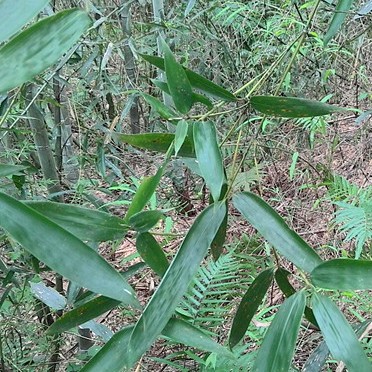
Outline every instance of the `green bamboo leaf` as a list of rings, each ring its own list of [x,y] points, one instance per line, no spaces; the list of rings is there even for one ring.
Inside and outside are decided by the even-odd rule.
[[[116,333],[110,339],[104,346],[81,370],[81,372],[97,372],[110,371],[114,372],[123,370],[123,360],[125,359],[131,334],[133,332],[134,326],[130,325]]]
[[[176,157],[177,155],[185,141],[188,131],[188,123],[187,121],[182,119],[178,123],[176,129],[174,142],[175,152]]]
[[[234,317],[229,337],[229,345],[231,349],[241,341],[244,336],[253,317],[261,303],[272,282],[274,275],[274,270],[271,268],[260,273],[252,283],[240,302],[238,309]]]
[[[205,105],[210,109],[214,108],[212,103],[209,99],[204,96],[200,94],[192,92],[194,93],[192,95],[193,99],[193,103],[199,102]],[[170,93],[168,85],[166,82],[155,79],[152,79],[152,82],[160,89],[164,92],[170,95]]]
[[[91,24],[91,19],[84,11],[77,9],[73,9],[60,12],[53,16],[43,19],[19,34],[3,46],[0,50],[0,92],[6,91],[24,83],[43,71],[48,67],[52,65],[78,41],[81,36]]]
[[[168,337],[174,342],[179,343],[202,350],[214,353],[228,357],[234,357],[232,353],[222,346],[213,340],[200,329],[183,320],[175,318],[171,318],[168,323],[162,331],[162,335]]]
[[[161,43],[164,54],[164,59],[165,71],[167,79],[168,87],[174,103],[177,110],[184,114],[188,113],[193,103],[193,94],[191,86],[185,71],[181,65],[177,62],[173,54],[168,46],[162,38]]]
[[[217,85],[211,81],[196,73],[195,72],[184,67],[187,76],[192,87],[197,89],[203,92],[212,97],[226,101],[236,101],[235,96],[225,89]],[[160,57],[140,54],[143,59],[152,64],[161,70],[165,71],[164,59]]]
[[[145,232],[149,230],[155,226],[158,222],[160,219],[164,218],[164,214],[161,212],[157,210],[152,210],[148,211],[145,211],[139,212],[135,214],[129,218],[129,223],[131,227],[135,230],[139,232]]]
[[[296,293],[296,291],[293,286],[289,283],[288,276],[292,274],[288,271],[282,268],[278,268],[275,273],[275,279],[280,289],[286,297],[289,297]],[[305,306],[304,314],[307,320],[315,326],[315,327],[319,328],[314,315],[312,309],[307,306]]]
[[[84,241],[90,241],[97,242],[120,239],[124,236],[128,229],[123,223],[122,219],[104,212],[90,209],[75,205],[42,201],[26,201],[23,203],[30,207],[54,222],[80,239]]]
[[[219,202],[208,207],[198,216],[186,236],[170,266],[135,327],[128,346],[127,341],[128,337],[126,332],[114,336],[114,341],[105,345],[85,368],[84,371],[96,371],[109,370],[118,371],[125,367],[130,368],[151,345],[160,334],[173,314],[175,309],[187,288],[216,233],[226,213],[225,203]],[[117,362],[113,365],[113,358]],[[117,354],[121,357],[116,359]]]
[[[324,37],[324,46],[326,46],[331,39],[335,36],[341,27],[350,9],[353,2],[353,0],[339,0],[336,7],[335,11],[328,29]]]
[[[163,167],[159,167],[157,173],[153,176],[145,177],[138,188],[129,207],[126,215],[124,221],[128,222],[131,217],[136,214],[140,212],[146,205],[155,191],[160,181],[161,177],[163,173]]]
[[[147,94],[143,93],[140,94],[146,101],[162,118],[167,120],[173,117],[177,117],[177,113],[173,110],[169,108],[163,103],[157,99]]]
[[[35,297],[48,306],[52,309],[57,310],[63,310],[66,306],[66,298],[54,289],[46,286],[43,282],[36,283],[30,282],[30,286],[31,292]]]
[[[134,326],[128,326],[114,335],[104,347],[106,351],[105,353],[99,352],[83,367],[82,372],[120,371],[123,367],[123,359],[125,359],[127,350],[129,346],[130,335],[134,328]],[[175,318],[171,318],[161,333],[162,336],[169,338],[177,342],[206,351],[213,352],[228,358],[233,356],[228,350],[211,339],[200,330],[186,322]]]
[[[21,165],[4,164],[0,164],[0,177],[4,177],[12,175],[16,175],[19,176],[23,175],[23,172],[22,171],[30,167]]]
[[[48,328],[47,333],[50,335],[64,332],[99,316],[119,305],[122,302],[103,296],[99,296],[72,310],[64,314],[60,317]]]
[[[323,369],[323,367],[327,360],[329,355],[329,350],[327,345],[325,341],[322,341],[310,355],[307,360],[303,367],[302,372],[321,372]],[[368,320],[361,323],[353,324],[352,327],[358,337],[360,337],[371,323],[371,320]]]
[[[225,202],[218,202],[205,209],[196,219],[186,236],[170,266],[163,278],[160,284],[137,323],[131,337],[128,353],[128,366],[132,366],[151,345],[163,329],[173,314],[176,307],[187,289],[189,284],[206,253],[221,224],[226,212]]]
[[[282,117],[298,118],[305,117],[312,117],[326,115],[345,109],[327,104],[322,102],[299,98],[292,97],[272,96],[253,96],[250,101],[253,108],[267,115]]]
[[[254,372],[268,372],[289,371],[295,347],[297,336],[300,326],[303,313],[305,306],[305,293],[301,291],[286,299],[284,303],[280,307],[278,312],[275,316],[265,336],[262,344],[259,350],[253,369]]]
[[[336,305],[328,298],[322,295],[315,293],[312,297],[313,308],[314,314],[329,349],[333,357],[338,360],[342,360],[345,364],[349,372],[369,372],[372,370],[372,366],[367,357],[352,328]]]
[[[146,232],[138,235],[136,239],[136,249],[143,259],[155,273],[162,277],[165,273],[169,265],[168,261],[162,249],[154,237],[150,233]]]
[[[315,251],[298,235],[292,230],[288,226],[285,222],[270,206],[257,196],[248,192],[236,194],[233,198],[234,205],[240,212],[259,232],[272,246],[298,267],[305,271],[310,273],[315,267],[319,265],[322,261]]]
[[[206,121],[208,122],[195,123],[193,130],[194,143],[196,156],[199,164],[199,168],[207,185],[210,190],[214,201],[219,200],[222,187],[226,180],[224,170],[221,153],[217,141],[216,133],[214,125],[211,121]]]
[[[165,133],[145,133],[143,134],[135,134],[131,135],[127,134],[116,134],[116,137],[121,141],[140,148],[163,153],[166,153],[175,138],[175,134]],[[177,155],[184,157],[195,157],[194,145],[188,135],[184,141]]]
[[[361,290],[372,289],[372,261],[348,259],[334,259],[325,262],[316,267],[311,273],[311,279],[314,284],[319,287],[329,289],[346,290]]]
[[[39,260],[63,276],[90,290],[138,307],[139,303],[135,297],[132,289],[126,281],[96,252],[73,235],[31,208],[5,194],[0,193],[0,226],[7,231],[9,235]]]
[[[2,0],[0,3],[0,43],[6,40],[18,31],[25,25],[45,7],[49,2],[49,0],[35,0],[22,2],[18,2],[13,0]]]
[[[211,244],[211,250],[214,261],[217,261],[223,251],[223,247],[226,239],[227,228],[228,222],[228,205],[226,201],[226,213],[221,225],[218,230],[218,231]]]

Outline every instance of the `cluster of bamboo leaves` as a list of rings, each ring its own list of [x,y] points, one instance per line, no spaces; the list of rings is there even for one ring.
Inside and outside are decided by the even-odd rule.
[[[174,133],[118,134],[117,139],[137,147],[166,153],[164,162],[155,175],[145,178],[136,192],[124,218],[120,218],[103,212],[60,203],[17,200],[4,193],[0,193],[0,225],[12,239],[55,272],[69,280],[71,285],[85,289],[90,296],[86,302],[80,304],[78,297],[68,299],[73,309],[64,313],[48,330],[47,334],[59,334],[84,323],[119,305],[141,309],[141,314],[136,323],[117,332],[85,366],[84,371],[117,371],[132,368],[160,336],[201,350],[234,358],[232,351],[241,342],[252,319],[274,280],[287,298],[280,307],[265,336],[252,370],[257,371],[286,371],[290,368],[301,323],[303,316],[322,332],[329,351],[335,359],[342,360],[350,371],[371,371],[371,365],[353,329],[339,309],[328,297],[328,290],[366,290],[372,288],[372,263],[368,261],[347,259],[322,260],[315,250],[286,225],[284,220],[261,197],[249,192],[242,192],[231,195],[216,133],[216,124],[206,116],[199,120],[190,120],[188,115],[194,104],[201,104],[212,111],[216,100],[235,102],[239,97],[181,65],[176,59],[165,41],[160,40],[164,58],[142,54],[143,59],[165,72],[166,81],[155,81],[156,85],[172,98],[173,106],[167,106],[155,98],[143,93],[143,97],[161,117],[176,127]],[[230,211],[234,206],[245,219],[258,231],[275,250],[296,266],[304,279],[303,289],[295,290],[288,280],[289,273],[279,266],[267,268],[258,275],[242,298],[234,316],[227,345],[220,345],[202,330],[186,321],[176,309],[210,247],[214,259],[221,257]],[[5,0],[0,3],[0,12],[3,22],[0,29],[0,40],[5,43],[0,50],[0,91],[5,92],[28,81],[54,63],[75,44],[92,23],[89,17],[83,10],[74,9],[63,11],[40,21],[20,32],[21,28],[46,5],[49,1],[32,1],[13,17],[11,1]],[[211,196],[210,205],[197,216],[171,262],[166,257],[160,245],[150,231],[164,215],[161,211],[144,209],[158,186],[165,167],[172,156],[195,158]],[[140,304],[133,289],[126,280],[126,275],[117,271],[86,243],[123,239],[129,230],[136,232],[136,247],[143,260],[161,279],[160,284],[144,308]],[[327,115],[340,109],[320,102],[289,97],[267,96],[251,96],[250,106],[266,115],[295,118]],[[336,14],[324,39],[325,44],[336,34],[352,1],[339,1]],[[1,176],[12,175],[24,169],[10,164],[0,164]],[[68,303],[62,301],[61,309]]]

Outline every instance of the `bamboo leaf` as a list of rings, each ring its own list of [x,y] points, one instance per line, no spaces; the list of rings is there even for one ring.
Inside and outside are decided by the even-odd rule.
[[[345,109],[317,101],[292,97],[270,96],[253,96],[250,101],[253,108],[267,115],[282,117],[298,118],[305,117],[312,117],[326,115]]]
[[[175,153],[176,157],[180,150],[187,136],[188,130],[188,123],[187,121],[182,119],[178,123],[176,129],[174,141]]]
[[[193,94],[191,86],[185,71],[181,65],[177,62],[173,54],[168,46],[162,38],[161,43],[164,54],[164,63],[166,76],[169,89],[171,95],[174,103],[177,110],[184,114],[188,113],[193,103]]]
[[[128,229],[123,223],[122,219],[104,212],[90,209],[75,205],[42,201],[26,201],[23,203],[30,207],[54,222],[80,239],[84,241],[90,241],[97,242],[120,239],[124,236]]]
[[[251,193],[246,192],[235,195],[233,198],[234,205],[240,212],[259,232],[272,246],[298,267],[305,271],[310,273],[315,267],[319,265],[322,261],[315,251],[297,234],[292,230],[288,226],[282,218],[266,203],[261,198]]]
[[[171,318],[168,323],[162,331],[162,335],[168,337],[173,341],[179,343],[202,350],[222,355],[226,357],[233,357],[233,354],[224,347],[219,344],[206,335],[203,331],[187,322],[180,319],[175,318]]]
[[[154,176],[146,177],[143,180],[137,190],[130,205],[125,218],[124,221],[128,222],[131,217],[142,210],[146,205],[155,191],[160,181],[161,177],[163,173],[163,167],[160,167],[157,172]]]
[[[1,19],[0,26],[0,43],[6,40],[22,28],[29,21],[41,11],[49,2],[49,0],[35,0],[23,2],[19,2],[12,0],[2,0],[0,3],[0,15]]]
[[[335,36],[341,27],[350,9],[353,2],[353,0],[339,0],[336,7],[335,11],[328,29],[324,37],[324,46],[326,46],[331,39]]]
[[[184,67],[183,67],[186,72],[186,74],[192,87],[198,89],[203,92],[212,97],[226,101],[236,101],[235,96],[225,89],[217,85],[211,81],[196,73]],[[152,64],[161,70],[165,71],[164,59],[160,57],[140,54],[143,59]]]
[[[226,201],[226,213],[221,225],[218,230],[218,231],[211,244],[211,250],[214,261],[217,261],[221,254],[222,254],[223,248],[226,238],[228,219],[228,206]]]
[[[188,286],[216,233],[226,213],[225,203],[219,202],[208,207],[197,217],[188,233],[160,284],[134,328],[129,344],[127,345],[127,334],[115,335],[114,343],[107,343],[86,367],[85,371],[120,370],[125,367],[129,369],[151,345],[160,334],[173,314]],[[112,359],[118,360],[116,364],[112,364]],[[121,358],[115,358],[119,354]]]
[[[23,175],[23,172],[22,171],[30,167],[21,165],[5,164],[0,164],[0,177],[7,177],[5,176],[15,175],[19,176]]]
[[[52,65],[78,41],[81,36],[91,24],[91,19],[84,11],[77,9],[73,9],[60,12],[53,16],[43,19],[19,34],[3,46],[0,50],[0,92],[6,91],[24,83],[43,71],[48,67]]]
[[[98,297],[93,299],[80,306],[79,306],[68,312],[67,312],[60,317],[48,328],[47,333],[51,335],[64,332],[72,328],[84,323],[97,317],[117,306],[122,302],[103,296]]]
[[[155,226],[158,222],[160,219],[164,218],[164,214],[161,212],[157,210],[151,210],[149,211],[145,211],[139,212],[129,218],[129,223],[131,227],[135,230],[139,232],[145,232],[149,230]]]
[[[123,361],[126,357],[127,350],[129,346],[130,335],[134,328],[134,326],[128,326],[114,335],[103,348],[108,351],[104,353],[99,352],[83,367],[82,372],[122,371],[123,366]],[[225,357],[233,357],[231,353],[228,350],[211,339],[200,330],[186,322],[175,318],[171,318],[161,333],[161,335],[183,344],[203,350],[216,353]]]
[[[352,328],[335,304],[328,298],[322,295],[315,293],[312,297],[313,308],[314,314],[321,330],[328,347],[331,353],[335,359],[343,361],[350,372],[371,372],[372,366],[367,357]]]
[[[244,336],[253,317],[261,303],[266,293],[272,282],[274,275],[274,269],[267,269],[260,273],[252,283],[240,302],[238,309],[234,317],[229,337],[229,345],[231,349],[241,341]]]
[[[211,109],[213,108],[213,105],[211,101],[203,95],[193,92],[192,95],[192,99],[193,103],[199,102]],[[160,89],[164,92],[170,95],[170,93],[168,85],[166,82],[155,79],[152,79],[152,82]],[[170,117],[166,118],[169,119],[169,118]],[[172,115],[175,116],[177,115]]]
[[[137,323],[131,337],[128,353],[128,365],[132,366],[151,345],[163,329],[167,323],[186,290],[201,261],[204,257],[209,247],[221,224],[226,212],[225,202],[218,202],[210,206],[201,213],[196,219],[186,236],[170,266],[163,278],[160,284]]]
[[[305,293],[301,291],[286,299],[284,303],[280,307],[278,312],[275,316],[265,336],[262,344],[259,350],[253,369],[254,372],[268,372],[289,371],[295,347],[297,336],[300,326],[303,313],[305,306]]]
[[[199,168],[204,179],[212,195],[214,201],[219,200],[222,187],[225,182],[225,176],[221,153],[218,144],[214,124],[210,121],[197,123],[193,127],[193,133],[196,157],[199,164]]]
[[[176,112],[170,108],[169,108],[163,103],[157,99],[147,94],[143,93],[141,93],[141,95],[146,101],[162,118],[167,120],[178,115],[177,114]]]
[[[96,292],[134,306],[139,306],[132,289],[126,281],[96,252],[76,237],[53,222],[26,205],[0,192],[0,226],[6,230],[11,237],[38,259],[60,274],[82,286]]]
[[[328,289],[347,290],[361,290],[372,289],[372,261],[348,259],[334,259],[325,262],[316,267],[311,273],[311,279],[314,284],[319,287]]]
[[[275,279],[280,289],[286,297],[289,297],[296,293],[296,291],[290,283],[288,279],[288,277],[291,273],[288,271],[282,268],[278,268],[275,273]],[[305,306],[304,314],[307,320],[315,326],[315,327],[319,328],[314,315],[312,309],[307,306]]]
[[[141,256],[144,261],[148,264],[151,269],[161,277],[164,275],[169,265],[168,261],[162,249],[158,243],[150,233],[146,232],[138,235],[136,239],[136,248],[138,252]]]
[[[55,289],[48,287],[42,282],[36,283],[30,282],[31,293],[38,299],[45,304],[51,308],[51,309],[60,310],[64,309],[66,305],[66,299],[59,293]]]
[[[128,143],[133,146],[148,150],[166,153],[175,138],[175,134],[165,133],[146,133],[142,134],[136,134],[132,135],[126,134],[116,134],[117,138],[122,142]],[[194,145],[188,135],[184,141],[177,155],[184,157],[195,157]]]
[[[123,360],[125,359],[125,355],[127,351],[130,338],[132,332],[135,326],[131,325],[127,327],[114,334],[101,350],[81,369],[81,372],[85,372],[122,371],[123,367]]]

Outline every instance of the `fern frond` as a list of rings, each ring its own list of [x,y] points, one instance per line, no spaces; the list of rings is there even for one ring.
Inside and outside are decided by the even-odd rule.
[[[351,183],[345,178],[336,174],[333,178],[333,181],[328,184],[328,194],[330,198],[333,202],[344,201],[351,201],[358,197],[362,190],[356,185]]]
[[[335,222],[341,225],[340,230],[346,233],[346,240],[348,241],[355,240],[356,248],[355,257],[359,258],[362,252],[364,244],[372,239],[372,199],[363,197],[359,202],[358,205],[352,203],[338,202],[334,203],[341,208],[336,213]]]
[[[231,252],[222,256],[215,262],[211,260],[205,266],[201,267],[192,282],[180,305],[182,314],[187,314],[193,324],[203,329],[211,335],[216,335],[217,328],[224,323],[228,314],[231,310],[232,305],[231,301],[243,291],[247,286],[246,275],[242,276],[242,270],[243,266],[247,271],[247,264],[243,264],[241,259]]]

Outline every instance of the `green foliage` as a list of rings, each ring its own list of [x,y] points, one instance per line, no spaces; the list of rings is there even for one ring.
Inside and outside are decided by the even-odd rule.
[[[282,126],[296,122],[252,116],[252,109],[277,118],[297,119],[304,129],[310,131],[310,144],[314,149],[316,136],[325,135],[328,124],[325,119],[316,121],[312,117],[341,113],[345,109],[322,102],[330,98],[330,79],[340,75],[335,62],[340,54],[351,66],[356,62],[351,48],[354,39],[348,39],[347,48],[329,43],[341,29],[353,2],[339,0],[331,25],[319,10],[324,6],[319,0],[296,5],[292,2],[211,2],[205,5],[191,0],[186,4],[171,4],[173,16],[151,22],[145,18],[148,11],[132,13],[143,20],[136,24],[133,34],[141,33],[141,40],[132,41],[128,3],[120,11],[121,31],[117,28],[116,9],[108,14],[106,6],[90,8],[97,19],[84,43],[69,51],[91,24],[90,17],[82,10],[65,10],[42,20],[20,32],[0,48],[0,92],[12,89],[36,77],[67,53],[26,109],[22,89],[0,100],[1,124],[1,167],[0,222],[6,254],[0,265],[4,290],[0,302],[2,310],[17,306],[14,296],[20,286],[18,279],[46,310],[51,361],[59,355],[61,333],[83,324],[97,334],[101,332],[93,319],[114,308],[124,306],[126,328],[104,338],[105,344],[83,367],[84,371],[132,369],[160,337],[168,339],[167,348],[176,342],[192,348],[179,352],[198,363],[202,371],[242,370],[285,371],[290,369],[303,316],[322,332],[327,346],[322,348],[319,369],[325,362],[329,351],[335,359],[344,361],[350,371],[371,369],[369,361],[351,326],[323,289],[347,291],[371,289],[371,265],[369,260],[327,259],[327,252],[316,250],[291,228],[298,219],[279,216],[288,212],[280,202],[274,208],[265,202],[279,186],[273,181],[271,190],[265,184],[273,171],[284,157],[274,158],[275,149],[294,155],[286,188],[295,195],[291,200],[297,207],[300,183],[318,168],[312,165],[291,133],[276,137]],[[366,248],[372,237],[372,209],[370,188],[360,189],[343,179],[328,174],[323,181],[328,188],[328,196],[337,207],[335,221],[348,240],[356,240],[356,257],[370,254]],[[60,192],[47,197],[59,199],[60,203],[28,200],[44,194],[38,183],[38,166],[28,128],[19,125],[36,119],[28,108],[37,108],[39,124],[45,128],[46,143],[54,141],[56,165],[51,165],[61,182]],[[174,213],[176,234],[172,234],[170,220],[161,211],[174,209],[167,197],[170,186],[166,177],[172,157],[184,158],[190,169],[180,196],[195,206],[186,212],[196,215],[186,232],[177,230],[183,217]],[[244,245],[240,230],[255,228],[265,241],[256,262],[253,253],[223,252],[230,241]],[[145,308],[140,307],[134,290],[126,279],[145,265],[146,277],[156,275],[156,290],[144,299]],[[111,252],[132,238],[137,250],[115,263],[120,268],[134,257],[144,261],[130,267],[125,274],[116,270],[99,253],[101,248]],[[6,28],[0,26],[3,42],[23,27],[47,2],[37,2],[26,6],[24,14]],[[155,160],[147,172],[154,175],[142,177],[147,153],[136,151],[130,146],[166,154],[163,161]],[[266,332],[257,330],[251,323],[261,306],[271,324]],[[162,247],[181,235],[183,239],[169,263]],[[78,143],[79,155],[68,159],[66,153],[71,138]],[[285,298],[283,304],[263,302],[279,289]],[[76,183],[66,176],[72,158],[78,165]],[[63,133],[70,118],[71,111],[79,132]],[[48,279],[57,276],[55,288],[45,285],[39,278]],[[132,125],[132,135],[124,133],[128,115]],[[176,368],[178,364],[170,356],[161,360]],[[323,41],[314,31],[328,28]],[[306,69],[307,65],[322,76],[313,78]],[[2,139],[6,136],[18,145],[14,149]],[[2,1],[0,8],[9,12],[10,2]],[[281,267],[293,264],[294,276]],[[327,98],[317,102],[320,88]],[[86,208],[87,201],[103,211]],[[161,196],[161,206],[156,206],[157,190]],[[163,57],[150,55],[156,47]],[[66,85],[71,89],[64,99],[62,94]],[[117,66],[125,64],[125,78]],[[255,192],[241,192],[247,185]],[[215,261],[205,259],[209,250]],[[66,295],[63,283],[70,279]],[[221,85],[236,89],[233,94]],[[136,61],[137,53],[146,62]],[[138,1],[137,7],[150,6]],[[314,99],[297,98],[303,94]],[[336,135],[332,152],[338,145]],[[140,128],[146,129],[147,133],[137,133]],[[279,288],[271,285],[274,277]],[[240,181],[246,175],[250,181]]]

